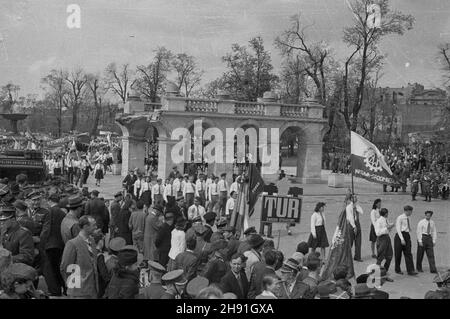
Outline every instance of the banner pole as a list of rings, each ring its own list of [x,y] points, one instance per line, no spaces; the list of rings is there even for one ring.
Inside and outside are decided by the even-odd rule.
[[[351,149],[351,132],[353,131],[349,130],[350,134],[350,162],[351,178],[351,183],[352,195],[356,194],[354,192],[354,182],[353,169],[353,165]]]

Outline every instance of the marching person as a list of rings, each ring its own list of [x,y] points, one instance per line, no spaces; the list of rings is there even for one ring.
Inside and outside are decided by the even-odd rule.
[[[183,196],[188,206],[189,207],[193,205],[194,204],[195,190],[196,190],[195,187],[194,182],[193,184],[194,177],[191,175],[187,181],[186,180],[183,186]]]
[[[151,191],[152,187],[151,183],[150,178],[149,176],[145,176],[145,180],[142,181],[140,187],[139,199],[142,201],[147,208],[151,206],[152,200]]]
[[[153,185],[151,193],[152,199],[152,203],[155,205],[162,205],[164,204],[164,200],[163,196],[164,192],[164,187],[162,184],[162,179],[158,177],[157,182],[155,185]]]
[[[191,205],[188,209],[188,220],[192,222],[196,217],[200,217],[203,219],[204,216],[206,212],[204,207],[200,205],[201,200],[198,196],[197,198],[195,198],[193,205]]]
[[[325,259],[326,253],[326,249],[329,245],[325,227],[325,217],[323,216],[324,208],[326,204],[322,202],[317,203],[311,218],[310,230],[311,230],[310,236],[308,241],[308,245],[310,248],[311,252],[315,252],[318,246],[321,250],[321,254]]]
[[[225,212],[226,212],[226,218],[228,222],[230,221],[236,204],[237,196],[237,192],[232,191],[230,194],[230,198],[227,200]]]
[[[411,189],[412,201],[415,201],[416,199],[417,194],[419,190],[419,186],[420,174],[419,176],[418,172],[414,172],[411,177]]]
[[[170,178],[166,180],[166,184],[164,189],[163,198],[166,205],[166,207],[169,202],[170,198],[176,199],[176,193],[174,190],[173,181],[175,180],[172,178]]]
[[[389,269],[390,265],[393,255],[392,245],[389,233],[391,229],[396,225],[388,223],[388,210],[385,208],[380,209],[380,210],[380,216],[375,223],[374,227],[377,238],[377,244],[376,242],[377,250],[377,260],[376,264],[380,266],[383,260],[385,260],[384,266],[383,266],[387,273]],[[388,281],[392,281],[391,279],[387,279]]]
[[[208,191],[208,200],[209,204],[208,211],[213,211],[217,213],[218,212],[217,205],[219,198],[218,185],[219,178],[217,177],[213,177],[211,183],[209,184]]]
[[[433,213],[432,211],[425,211],[425,218],[420,221],[417,226],[417,237],[418,243],[417,250],[416,263],[416,267],[418,272],[423,272],[422,267],[422,262],[424,253],[426,253],[430,267],[430,273],[437,273],[436,265],[435,264],[434,247],[436,244],[437,236],[437,232],[435,224],[433,220],[431,220]]]
[[[205,206],[206,200],[206,187],[205,178],[203,174],[200,174],[200,175],[196,182],[195,187],[195,196],[199,197],[201,201],[200,202],[202,206]]]
[[[362,209],[357,202],[357,196],[353,194],[350,197],[350,202],[346,208],[346,218],[351,227],[353,231],[350,231],[352,246],[355,245],[355,251],[354,260],[362,263],[361,254],[361,226],[359,221],[360,217],[363,213]]]
[[[396,234],[394,238],[395,269],[396,274],[404,274],[401,270],[401,264],[402,254],[404,254],[405,258],[406,267],[408,275],[414,276],[418,274],[414,270],[414,266],[413,259],[411,251],[411,239],[410,235],[411,229],[409,217],[411,216],[413,209],[411,206],[407,205],[404,208],[404,213],[397,217],[396,224]]]
[[[140,175],[139,175],[134,183],[133,190],[133,195],[135,200],[139,200],[140,198],[141,183],[143,182],[144,178]]]
[[[375,247],[377,240],[377,236],[375,230],[375,224],[380,215],[379,213],[381,208],[381,199],[376,199],[373,204],[371,213],[370,214],[371,224],[369,238],[370,243],[371,241],[371,246],[372,258],[377,258],[377,256],[375,253]]]
[[[219,217],[221,217],[225,215],[226,204],[228,195],[228,184],[226,180],[226,173],[224,173],[220,174],[221,178],[218,183],[218,190],[219,194],[218,205],[218,211]]]
[[[101,180],[104,178],[104,170],[103,172],[104,167],[100,161],[101,160],[97,160],[95,165],[94,168],[95,179],[96,181],[96,186],[100,187]]]

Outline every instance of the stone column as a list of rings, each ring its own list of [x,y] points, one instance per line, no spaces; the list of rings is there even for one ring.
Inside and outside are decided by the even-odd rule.
[[[176,165],[181,173],[184,166],[184,162],[178,163],[174,162],[171,154],[173,146],[180,142],[178,141],[169,139],[169,138],[160,137],[158,140],[158,177],[163,179],[163,180],[167,178],[172,170],[172,167]]]
[[[144,171],[145,145],[145,141],[143,138],[139,138],[130,136],[131,137],[122,137],[122,176],[126,176],[127,172],[131,169],[132,170],[137,168],[141,171]]]
[[[321,176],[322,154],[322,143],[316,143],[314,144],[310,143],[305,145],[301,153],[305,154],[301,157],[300,156],[298,165],[304,164],[297,169],[297,173],[301,172],[301,175],[297,174],[299,178],[303,184],[316,184],[321,183]]]

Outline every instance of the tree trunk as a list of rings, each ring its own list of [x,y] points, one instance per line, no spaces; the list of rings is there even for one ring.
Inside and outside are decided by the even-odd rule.
[[[79,109],[78,103],[74,103],[72,113],[72,118],[71,131],[75,131],[78,123],[78,107]]]

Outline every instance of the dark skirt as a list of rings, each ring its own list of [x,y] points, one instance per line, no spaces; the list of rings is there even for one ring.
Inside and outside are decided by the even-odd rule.
[[[377,238],[373,224],[372,223],[370,229],[369,240],[370,242],[374,242],[374,244],[377,240]]]
[[[97,169],[95,172],[95,178],[96,180],[100,180],[104,178],[103,171],[102,169]]]
[[[324,248],[329,247],[329,244],[325,228],[322,224],[321,226],[315,226],[316,234],[316,238],[314,238],[311,233],[308,240],[308,246],[313,249],[320,248]]]
[[[141,201],[148,207],[150,207],[151,203],[151,192],[148,190],[147,190],[143,192],[141,197],[140,198]]]

